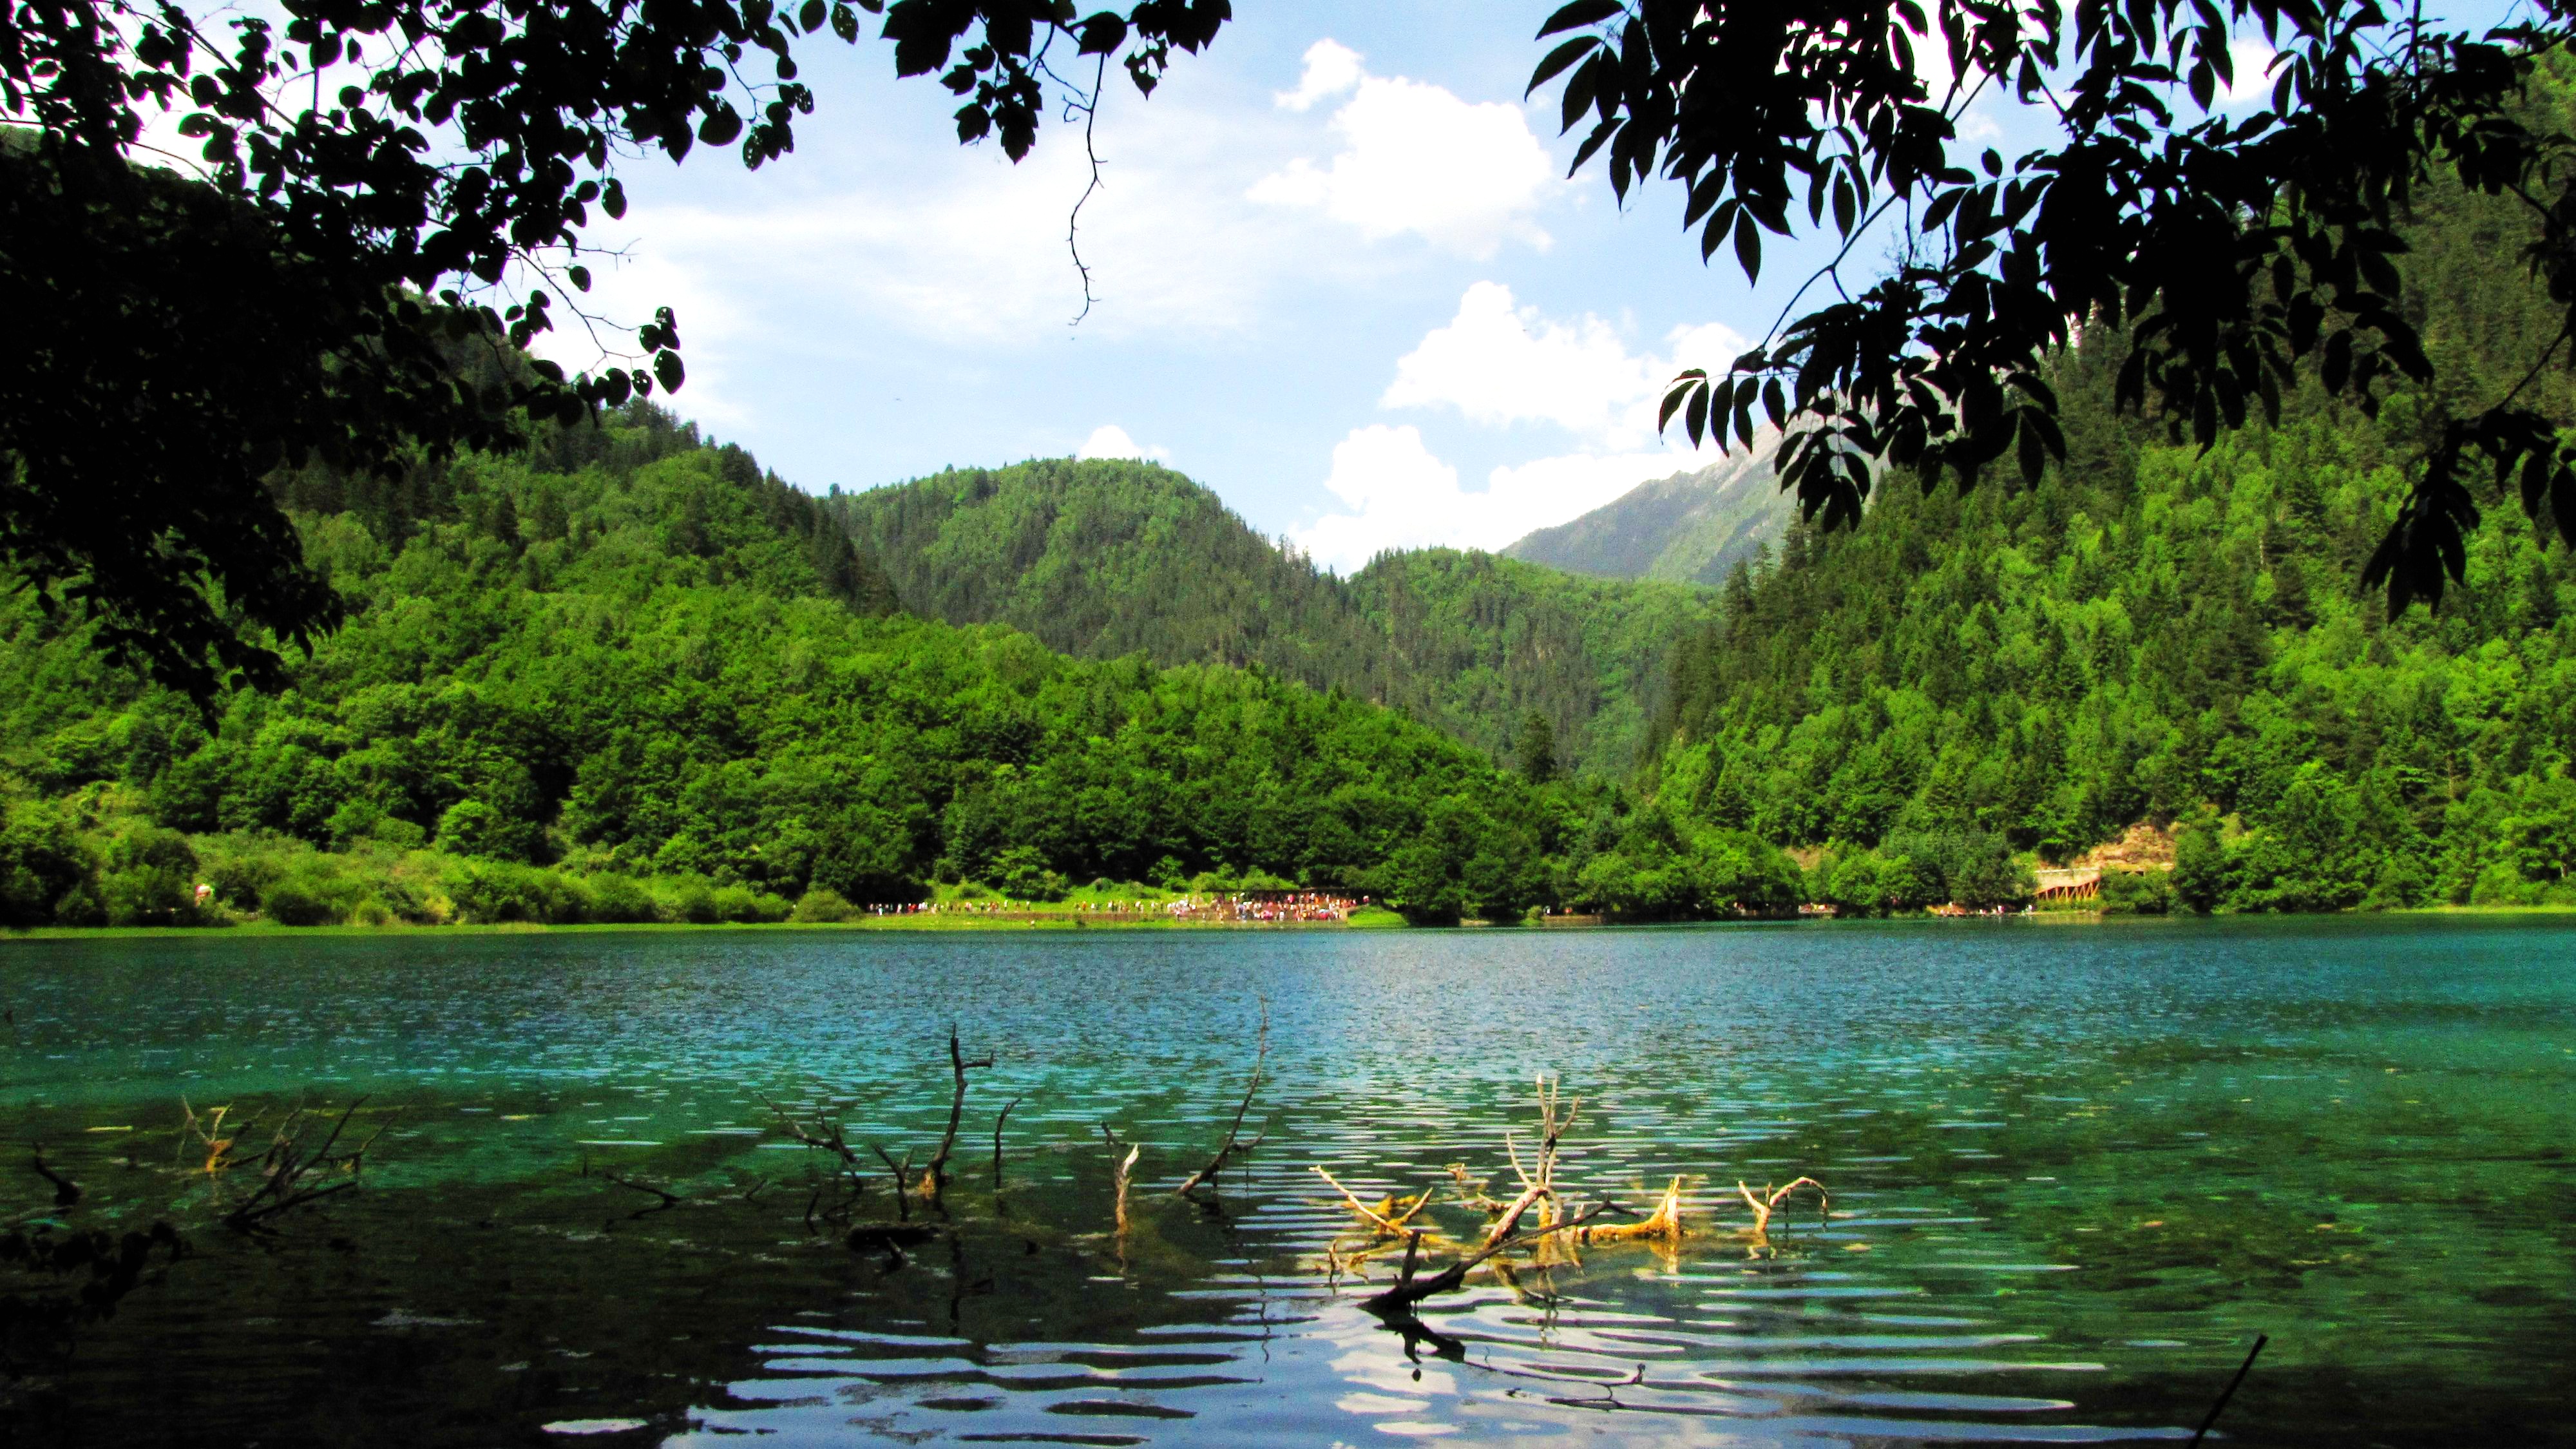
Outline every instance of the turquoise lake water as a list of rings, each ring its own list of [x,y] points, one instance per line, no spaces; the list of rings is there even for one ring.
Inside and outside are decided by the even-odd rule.
[[[2576,922],[2465,919],[1853,924],[1534,932],[942,934],[748,932],[0,941],[0,1139],[13,1144],[0,1207],[23,1222],[52,1200],[13,1145],[32,1142],[89,1193],[71,1222],[179,1221],[196,1249],[76,1348],[0,1389],[0,1435],[30,1442],[378,1445],[858,1443],[1826,1445],[2187,1440],[2259,1332],[2271,1339],[2218,1426],[2229,1443],[2279,1444],[2576,1443]],[[1582,1102],[1559,1175],[1569,1200],[1648,1206],[1675,1173],[1686,1178],[1683,1240],[1563,1248],[1474,1275],[1402,1332],[1358,1306],[1373,1286],[1332,1269],[1361,1240],[1313,1166],[1371,1197],[1439,1187],[1423,1219],[1454,1240],[1482,1230],[1449,1169],[1511,1195],[1505,1132],[1527,1154],[1539,1073]],[[336,1112],[363,1095],[356,1126],[378,1137],[360,1187],[254,1241],[214,1221],[239,1174],[210,1179],[180,1131],[183,1100],[264,1136],[297,1105]],[[838,1121],[850,1140],[928,1158],[949,1115],[949,1024],[976,1056],[951,1188],[910,1211],[932,1234],[894,1253],[812,1217],[821,1161],[782,1130],[772,1106]],[[1197,1202],[1169,1194],[1225,1137],[1267,1003],[1271,1050],[1246,1130],[1261,1146]],[[1735,1189],[1804,1175],[1830,1189],[1829,1216],[1803,1193],[1756,1239]],[[1141,1149],[1121,1235],[1103,1124]],[[851,1221],[898,1220],[879,1168]]]

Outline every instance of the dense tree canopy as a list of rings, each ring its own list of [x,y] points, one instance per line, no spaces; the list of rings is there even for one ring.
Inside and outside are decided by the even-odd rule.
[[[98,657],[82,633],[14,600],[0,619],[0,924],[189,920],[194,881],[216,885],[221,907],[288,921],[773,917],[813,890],[857,903],[914,901],[941,882],[1042,899],[1088,882],[1290,882],[1369,893],[1429,919],[1520,911],[1553,898],[1553,861],[1599,794],[1540,788],[1400,713],[1250,669],[1068,659],[1000,625],[966,629],[889,614],[892,592],[818,502],[639,402],[601,426],[547,427],[517,456],[466,455],[394,487],[308,469],[283,490],[313,568],[343,599],[351,621],[291,668],[282,692],[233,694],[210,730],[184,699]]]
[[[1664,581],[1590,579],[1480,553],[1442,549],[1388,552],[1346,581],[1255,532],[1207,489],[1159,465],[1111,460],[1043,460],[1000,469],[963,469],[831,500],[862,548],[881,560],[907,608],[952,623],[1008,623],[1065,652],[1101,659],[1141,651],[1158,663],[1254,664],[1309,685],[1400,708],[1491,755],[1504,756],[1534,711],[1550,731],[1552,754],[1579,771],[1624,780],[1639,760],[1646,722],[1661,694],[1674,642],[1707,611],[1707,591]]]
[[[0,368],[0,564],[103,623],[99,642],[203,700],[232,679],[281,682],[275,639],[306,642],[336,621],[336,600],[299,561],[292,531],[262,489],[271,472],[310,463],[388,478],[421,458],[515,444],[526,415],[562,418],[682,382],[677,322],[667,309],[635,332],[638,362],[574,376],[507,351],[551,328],[554,306],[587,290],[582,228],[624,210],[619,160],[724,145],[754,168],[792,149],[795,120],[813,106],[791,51],[806,36],[856,40],[866,11],[904,76],[943,71],[964,141],[994,133],[1015,159],[1033,143],[1050,47],[1099,59],[1093,93],[1113,56],[1149,91],[1175,48],[1201,48],[1230,13],[1225,0],[1142,0],[1124,14],[1022,0],[809,0],[789,8],[754,0],[286,0],[282,27],[254,14],[204,20],[174,0],[8,0],[0,14],[0,305],[12,335]],[[167,120],[195,153],[189,181],[150,168],[155,120]],[[771,75],[745,74],[757,51]]]
[[[582,228],[623,208],[619,158],[727,146],[753,167],[786,154],[812,101],[793,54],[800,40],[878,30],[902,75],[934,74],[960,98],[957,134],[1025,155],[1047,110],[1051,58],[1095,60],[1086,106],[1114,61],[1148,91],[1179,50],[1204,48],[1232,14],[1227,0],[1150,0],[1085,16],[1066,0],[286,0],[282,27],[251,15],[212,25],[171,0],[18,0],[0,16],[0,206],[0,305],[19,333],[0,381],[0,556],[39,590],[105,622],[100,641],[202,699],[231,678],[278,682],[274,639],[305,640],[333,623],[334,599],[301,566],[260,480],[306,461],[389,477],[412,458],[513,443],[521,415],[562,417],[681,381],[678,320],[665,312],[637,330],[635,358],[577,376],[501,362],[586,288]],[[1667,401],[1690,431],[1749,434],[1755,407],[1792,428],[1785,475],[1815,520],[1855,523],[1883,465],[1970,482],[2009,454],[2026,483],[2065,448],[2044,355],[2096,321],[2132,338],[2117,394],[2206,442],[2276,408],[2297,364],[2364,408],[2437,367],[2406,319],[2394,226],[2425,179],[2447,175],[2525,206],[2541,224],[2526,261],[2562,316],[2529,365],[2569,360],[2576,295],[2561,234],[2576,208],[2566,137],[2525,119],[2523,88],[2568,42],[2569,14],[2545,0],[2489,35],[2444,29],[2364,0],[1934,0],[1816,0],[1764,5],[1576,0],[1550,19],[1533,85],[1563,79],[1563,118],[1622,193],[1656,173],[1681,182],[1701,245],[1758,272],[1765,236],[1827,226],[1847,245],[1825,272],[1843,296],[1769,335],[1722,379],[1686,376]],[[2400,606],[2464,576],[2464,533],[2481,514],[2464,472],[2478,459],[2551,529],[2576,530],[2576,452],[2514,384],[2444,402],[2403,508],[2365,565]],[[2063,136],[2018,158],[1963,153],[1956,121],[1990,87],[2055,110]],[[2211,109],[2249,31],[2281,45],[2261,104]],[[132,164],[159,114],[198,152],[199,184],[143,174]],[[1852,293],[1837,269],[1885,221],[1902,239],[1894,269]],[[1935,50],[1953,79],[1935,96],[1922,57]]]
[[[1927,860],[2000,861],[2012,850],[2071,861],[2143,824],[2171,839],[2173,893],[2189,906],[2295,910],[2576,899],[2576,569],[2516,517],[2467,540],[2463,573],[2471,586],[2432,617],[2396,611],[2349,586],[2407,496],[2408,472],[2452,389],[2478,394],[2557,322],[2511,259],[2535,227],[2519,203],[2440,184],[2419,191],[2402,266],[2409,318],[2442,383],[2395,386],[2373,416],[2302,371],[2284,394],[2279,424],[2256,422],[2202,450],[2114,409],[2128,339],[2099,328],[2047,374],[2063,402],[2068,456],[2029,490],[1885,494],[1857,534],[1796,530],[1775,562],[1729,587],[1721,624],[1682,649],[1653,792],[1664,810],[1822,853],[1808,887],[1817,898],[1861,909],[1993,892]],[[2535,381],[2532,398],[2555,417],[2576,414],[2576,381],[2561,372]]]
[[[2152,410],[2203,446],[2252,417],[2274,420],[2304,361],[2327,392],[2373,410],[2392,388],[2437,371],[2408,318],[2398,228],[2418,187],[2441,178],[2514,202],[2536,223],[2521,260],[2559,318],[2522,365],[2576,367],[2576,274],[2565,231],[2576,214],[2576,144],[2524,105],[2533,76],[2563,60],[2576,17],[2556,0],[2516,8],[2514,22],[2480,35],[2361,0],[1807,0],[1748,5],[1694,0],[1572,0],[1539,33],[1574,32],[1539,63],[1531,88],[1561,76],[1564,127],[1586,129],[1576,165],[1600,155],[1619,194],[1659,174],[1686,189],[1685,218],[1707,256],[1729,246],[1748,278],[1762,268],[1765,237],[1823,230],[1843,247],[1792,300],[1778,327],[1719,378],[1687,372],[1665,399],[1689,432],[1751,440],[1755,408],[1789,431],[1781,468],[1808,517],[1829,528],[1856,524],[1884,466],[1967,487],[2008,456],[2027,485],[2066,450],[2045,359],[2087,327],[2120,328],[2129,340],[2114,392],[2122,406]],[[2365,566],[2399,608],[2465,577],[2465,534],[2481,516],[2464,473],[2480,459],[2543,528],[2576,543],[2576,445],[2558,441],[2562,421],[2512,385],[2443,401],[2407,499]],[[1991,89],[2052,112],[2059,134],[2019,157],[1971,153],[1957,126],[1967,106]],[[1841,268],[1884,221],[1894,231],[1894,265],[1848,286]],[[2256,33],[2280,47],[2265,76],[2236,76],[2235,42]],[[2217,106],[2222,88],[2259,83],[2252,106]],[[1831,283],[1836,299],[1792,317],[1817,282]],[[1938,52],[1951,79],[1936,95],[1924,52]]]

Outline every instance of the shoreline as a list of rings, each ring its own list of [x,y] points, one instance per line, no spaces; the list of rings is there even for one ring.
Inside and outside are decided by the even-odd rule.
[[[756,933],[1135,932],[1285,932],[1487,930],[1630,930],[1742,925],[1825,924],[1841,921],[1930,922],[1951,920],[1925,912],[1878,918],[1793,917],[1698,921],[1591,920],[1520,925],[1468,920],[1453,926],[1418,926],[1401,920],[1260,922],[1175,919],[1095,922],[1071,913],[1032,913],[1012,915],[923,915],[872,917],[846,922],[656,922],[551,924],[535,922],[288,926],[262,920],[214,926],[129,926],[0,928],[0,941],[389,937],[712,932]],[[1959,917],[1960,923],[2045,922],[2073,924],[2204,919],[2531,917],[2576,916],[2576,907],[2544,905],[2443,905],[2366,912],[2234,913],[2208,917],[2137,915],[2110,916],[2098,911],[2053,911],[1995,917]]]

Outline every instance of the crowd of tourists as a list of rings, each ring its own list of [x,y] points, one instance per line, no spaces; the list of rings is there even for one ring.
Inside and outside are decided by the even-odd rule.
[[[1069,912],[1080,917],[1145,919],[1160,915],[1176,921],[1233,924],[1341,922],[1370,901],[1368,896],[1351,897],[1324,891],[1194,893],[1166,900],[1087,900],[1072,902]],[[1039,903],[999,899],[931,901],[871,905],[870,913],[878,917],[913,915],[1016,915],[1041,911]]]

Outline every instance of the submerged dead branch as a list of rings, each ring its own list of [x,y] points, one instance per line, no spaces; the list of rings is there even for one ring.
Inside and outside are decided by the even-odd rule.
[[[912,1152],[908,1148],[900,1164],[881,1146],[871,1143],[871,1149],[893,1176],[895,1184],[895,1200],[899,1217],[908,1220],[911,1192],[908,1175],[912,1160]]]
[[[332,1123],[319,1144],[308,1147],[305,1141],[318,1117],[298,1110],[277,1128],[267,1148],[249,1164],[257,1168],[261,1179],[257,1188],[224,1216],[225,1224],[239,1232],[262,1234],[272,1231],[269,1225],[278,1217],[358,1185],[358,1177],[366,1154],[383,1129],[351,1152],[334,1152],[352,1115],[367,1099],[363,1096],[353,1100]]]
[[[1577,1241],[1589,1244],[1641,1240],[1677,1240],[1684,1234],[1679,1220],[1683,1175],[1674,1175],[1654,1213],[1639,1222],[1588,1227],[1574,1235]]]
[[[41,1144],[30,1144],[32,1169],[54,1187],[54,1207],[68,1207],[77,1204],[84,1194],[83,1189],[75,1182],[61,1175],[46,1163]]]
[[[920,1182],[921,1195],[935,1200],[942,1195],[948,1182],[947,1169],[960,1128],[967,1087],[967,1073],[971,1070],[992,1068],[995,1059],[990,1055],[970,1061],[963,1057],[957,1028],[952,1024],[947,1044],[953,1082],[952,1100],[946,1129],[938,1149],[925,1166]]]
[[[1002,1108],[997,1116],[993,1131],[992,1179],[993,1191],[998,1197],[1003,1187],[1003,1154],[1002,1141],[1004,1126],[1010,1113],[1025,1097],[1021,1095],[1012,1097]]]
[[[1581,1228],[1611,1208],[1603,1203],[1562,1221],[1503,1236],[1459,1258],[1439,1272],[1426,1277],[1416,1276],[1412,1270],[1423,1235],[1419,1230],[1409,1236],[1406,1266],[1395,1285],[1361,1302],[1363,1307],[1382,1314],[1406,1313],[1424,1299],[1460,1288],[1469,1272],[1496,1256],[1552,1235]]]
[[[1403,1258],[1394,1283],[1361,1302],[1395,1328],[1421,1330],[1412,1307],[1428,1298],[1459,1288],[1470,1274],[1490,1263],[1508,1282],[1518,1282],[1506,1255],[1527,1251],[1521,1267],[1580,1266],[1576,1245],[1640,1242],[1654,1244],[1668,1263],[1678,1261],[1687,1174],[1673,1174],[1649,1214],[1604,1199],[1572,1212],[1563,1175],[1567,1146],[1583,1100],[1564,1097],[1556,1078],[1542,1073],[1534,1080],[1538,1125],[1527,1155],[1519,1135],[1506,1130],[1503,1143],[1511,1173],[1521,1186],[1509,1202],[1496,1198],[1463,1162],[1448,1165],[1460,1205],[1482,1212],[1490,1220],[1470,1245],[1462,1242],[1449,1263],[1433,1272],[1424,1270],[1425,1253],[1438,1242],[1435,1229],[1413,1223],[1433,1197],[1428,1190],[1409,1200],[1391,1197],[1376,1205],[1364,1202],[1320,1165],[1312,1168],[1357,1219],[1366,1240],[1354,1250],[1346,1236],[1327,1244],[1321,1264],[1337,1281],[1346,1272],[1357,1275],[1369,1258],[1402,1242]],[[1801,1176],[1782,1188],[1765,1187],[1760,1195],[1739,1183],[1739,1191],[1757,1215],[1748,1235],[1758,1239],[1779,1207],[1800,1188],[1812,1189],[1829,1212],[1825,1189],[1814,1178]],[[1631,1221],[1601,1221],[1614,1216]]]
[[[1453,1162],[1446,1166],[1458,1189],[1460,1201],[1490,1215],[1504,1212],[1509,1205],[1502,1200],[1492,1197],[1487,1190],[1487,1181],[1473,1178],[1465,1162]]]
[[[1767,1185],[1760,1195],[1739,1180],[1738,1191],[1755,1215],[1754,1223],[1748,1231],[1752,1237],[1766,1236],[1769,1222],[1779,1205],[1801,1186],[1813,1188],[1819,1197],[1820,1214],[1830,1217],[1829,1198],[1823,1185],[1810,1177],[1802,1176],[1775,1190]]]
[[[1266,1130],[1250,1144],[1240,1143],[1240,1130],[1261,1083],[1267,1054],[1269,1027],[1266,996],[1260,1000],[1260,1022],[1257,1034],[1256,1052],[1250,1076],[1224,1142],[1207,1162],[1174,1190],[1173,1196],[1186,1196],[1203,1182],[1213,1178],[1232,1156],[1248,1153],[1266,1139]]]
[[[620,1220],[631,1221],[641,1217],[669,1210],[686,1200],[684,1196],[654,1185],[613,1172],[604,1171],[599,1174],[602,1179],[615,1186],[651,1196],[659,1200],[654,1206],[642,1208]]]
[[[790,1137],[808,1148],[828,1155],[835,1164],[828,1179],[814,1181],[804,1216],[809,1233],[814,1232],[817,1219],[837,1225],[846,1225],[854,1214],[857,1201],[864,1194],[866,1164],[858,1149],[849,1142],[844,1127],[818,1105],[809,1123],[802,1121],[778,1104],[763,1097],[763,1101]]]
[[[1310,1169],[1338,1193],[1349,1208],[1383,1237],[1402,1238],[1409,1232],[1408,1224],[1432,1201],[1433,1191],[1429,1188],[1409,1198],[1391,1195],[1373,1206],[1362,1201],[1322,1166],[1318,1165]]]

